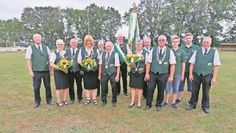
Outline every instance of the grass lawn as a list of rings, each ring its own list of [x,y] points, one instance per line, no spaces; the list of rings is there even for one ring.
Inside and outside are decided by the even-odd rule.
[[[154,132],[170,132],[203,133],[207,132],[218,133],[224,132],[225,133],[236,132],[236,83],[234,78],[236,78],[236,60],[235,62],[236,52],[220,52],[222,66],[221,66],[216,86],[211,88],[211,103],[210,114],[207,115],[202,112],[199,103],[196,110],[190,111],[186,111],[185,108],[188,98],[186,92],[183,102],[176,111],[169,107],[160,112],[156,112],[155,107],[148,111],[144,111],[143,109],[134,108],[130,109],[128,108],[129,98],[121,94],[118,98],[118,108],[111,108],[111,95],[109,98],[108,106],[102,107],[92,105],[81,105],[77,103],[75,104],[60,108],[56,106],[48,106],[45,101],[45,90],[42,85],[41,91],[42,103],[39,109],[33,109],[34,102],[32,84],[32,80],[28,74],[26,64],[24,57],[24,53],[0,53],[0,59],[1,63],[0,68],[0,132],[21,132],[26,133],[30,132],[37,133],[66,133],[89,132],[120,132],[125,133]],[[54,92],[54,82],[52,77],[51,81],[52,87],[52,92]],[[143,106],[145,101],[143,100]]]

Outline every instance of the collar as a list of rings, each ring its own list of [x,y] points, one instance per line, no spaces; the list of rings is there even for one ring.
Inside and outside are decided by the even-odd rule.
[[[73,52],[73,48],[70,48],[71,52]],[[76,53],[77,49],[77,48],[74,49]]]
[[[158,45],[158,50],[162,49],[163,50],[167,49],[166,48],[166,46],[165,46],[162,48],[161,49]]]
[[[38,46],[42,47],[42,44],[37,45],[39,44],[33,44],[37,47],[35,48],[38,48]]]
[[[63,51],[60,53],[58,49],[56,49],[56,52],[62,54],[63,56],[65,54],[65,50],[61,50]]]
[[[185,47],[188,48],[192,47],[193,44],[192,43],[188,45],[186,44],[185,43]]]
[[[204,53],[205,52],[205,48],[202,47],[202,53]],[[208,49],[207,47],[207,54],[211,48],[210,46]]]
[[[85,49],[87,52],[91,52],[93,49],[93,47],[90,48],[92,49],[88,49],[86,46]]]

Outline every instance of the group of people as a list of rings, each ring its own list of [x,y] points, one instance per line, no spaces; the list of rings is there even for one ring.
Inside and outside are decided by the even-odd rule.
[[[136,50],[131,52],[128,44],[124,43],[124,39],[123,35],[117,35],[117,40],[116,44],[119,48],[114,48],[114,44],[110,41],[106,41],[104,46],[104,40],[99,40],[96,47],[92,35],[86,35],[83,41],[84,46],[78,48],[78,41],[75,37],[70,40],[70,48],[65,49],[65,42],[59,38],[56,42],[56,49],[51,53],[48,47],[42,44],[42,36],[37,33],[33,35],[34,44],[28,47],[26,55],[28,70],[33,79],[33,83],[35,103],[35,108],[39,107],[41,102],[40,93],[41,79],[46,89],[46,98],[47,104],[52,105],[52,100],[50,80],[50,75],[54,75],[55,84],[56,104],[60,106],[66,105],[74,103],[76,98],[74,86],[74,81],[76,82],[77,90],[77,99],[80,104],[98,104],[97,97],[101,94],[101,106],[107,105],[107,97],[109,88],[107,83],[110,81],[112,92],[111,102],[113,107],[117,107],[117,97],[121,91],[120,79],[122,78],[124,96],[128,96],[127,77],[129,74],[130,99],[129,108],[134,107],[136,103],[135,99],[137,94],[137,108],[142,108],[142,97],[146,99],[146,103],[145,110],[149,110],[152,106],[153,97],[155,89],[157,87],[156,110],[160,111],[164,108],[168,107],[170,94],[172,91],[172,98],[171,107],[176,109],[181,102],[183,95],[185,82],[187,79],[187,89],[189,93],[189,100],[185,110],[190,110],[195,109],[198,101],[199,90],[202,84],[202,109],[205,113],[209,113],[209,93],[211,85],[215,85],[220,62],[219,55],[216,49],[211,48],[212,40],[210,37],[203,38],[201,47],[192,43],[193,39],[192,33],[186,33],[184,40],[184,44],[180,45],[181,37],[174,35],[171,39],[171,47],[167,46],[167,37],[161,34],[156,41],[157,46],[152,47],[150,38],[146,36],[143,40],[139,39],[135,43]],[[127,64],[125,60],[120,56],[123,55],[135,54],[139,56],[140,60],[134,64]],[[80,65],[83,60],[88,57],[96,62],[95,69],[89,70]],[[72,66],[67,69],[60,69],[57,64],[62,59],[67,59],[72,62]]]

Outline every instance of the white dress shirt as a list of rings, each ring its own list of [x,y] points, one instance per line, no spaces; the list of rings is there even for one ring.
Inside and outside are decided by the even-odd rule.
[[[216,50],[215,49],[215,53],[213,61],[213,65],[216,66],[221,65],[221,64],[218,51]],[[198,51],[195,51],[189,61],[189,63],[194,64],[195,64],[196,58],[196,52]],[[201,47],[203,48],[201,48],[202,50],[203,55],[205,52],[205,48]],[[210,46],[207,50],[207,54],[211,48]]]
[[[154,51],[152,50],[154,49],[152,49],[149,54],[146,55],[146,62],[148,63],[152,63],[152,54],[159,54]],[[171,49],[170,52],[169,64],[176,64],[176,60],[174,54],[174,53]],[[164,51],[166,51],[166,47],[165,45],[162,49],[162,53],[163,55]],[[160,48],[158,45],[158,48],[157,48],[160,53]]]
[[[77,62],[82,62],[82,53],[80,48],[77,59]],[[88,55],[91,55],[91,53],[93,49],[93,46],[91,49],[87,49],[87,47],[85,47],[85,51],[86,51]],[[100,52],[96,51],[93,52],[97,52],[98,55],[97,58],[99,61],[99,53]]]
[[[28,46],[25,57],[27,60],[31,60],[32,50],[31,44],[30,46]],[[40,49],[42,53],[43,48],[42,50],[42,44],[38,45],[37,44],[33,44],[36,46],[37,49],[39,45]],[[48,47],[47,48],[47,52],[49,56],[50,59],[50,51]]]
[[[57,57],[55,53],[56,52],[51,52],[50,58],[50,62],[56,63],[55,62],[55,61]],[[64,50],[59,53],[64,59],[64,56],[66,52],[66,50],[65,52]],[[58,49],[55,51],[58,52]]]
[[[116,68],[118,66],[120,66],[119,56],[116,52],[114,56],[115,56],[115,64]],[[102,62],[102,58],[103,54],[107,54],[105,56],[107,59],[108,54],[107,50],[106,52],[103,52],[100,57],[99,62],[100,65],[104,64],[106,62]],[[111,56],[112,51],[110,51],[109,54]]]

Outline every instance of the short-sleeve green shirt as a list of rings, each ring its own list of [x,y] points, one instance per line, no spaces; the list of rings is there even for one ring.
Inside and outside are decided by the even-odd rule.
[[[186,63],[186,54],[184,50],[179,48],[178,50],[177,48],[176,52],[173,48],[173,50],[176,60],[175,74],[181,74],[182,72],[182,64],[185,63]]]

